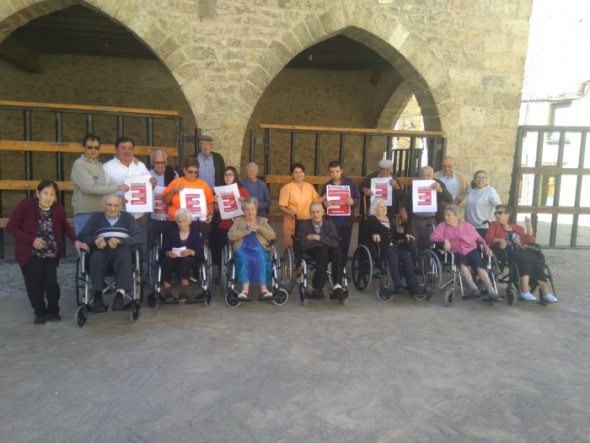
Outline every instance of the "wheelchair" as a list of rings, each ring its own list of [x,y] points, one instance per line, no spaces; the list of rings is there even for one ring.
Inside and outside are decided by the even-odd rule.
[[[85,325],[88,319],[89,315],[94,313],[92,306],[94,300],[89,268],[90,253],[82,251],[78,258],[76,266],[76,297],[77,307],[74,319],[76,325],[81,328]],[[129,311],[129,318],[131,322],[137,321],[140,314],[141,303],[143,299],[143,291],[141,265],[141,256],[139,248],[134,248],[132,256],[133,264],[132,272],[133,274],[133,287],[131,295],[125,295],[125,311]],[[116,283],[114,279],[114,270],[108,265],[105,277],[104,289],[102,289],[103,295],[114,292],[116,288]]]
[[[520,277],[520,273],[517,265],[509,260],[507,252],[498,248],[492,248],[496,257],[498,266],[498,283],[506,284],[505,296],[508,304],[515,306],[521,299],[520,293],[522,292]],[[553,278],[551,271],[545,260],[539,245],[533,243],[526,246],[537,253],[538,258],[543,260],[543,269],[550,292],[557,296]],[[551,303],[546,302],[543,297],[539,289],[539,296],[536,303],[546,306]],[[537,290],[538,286],[536,281],[530,280],[529,283],[531,294]]]
[[[282,265],[283,272],[280,280],[284,283],[284,288],[288,293],[297,282],[300,301],[303,306],[307,306],[309,301],[308,292],[308,272],[315,270],[315,260],[308,254],[302,251],[299,242],[295,236],[293,236],[293,245],[285,249],[283,254]],[[343,268],[342,286],[345,296],[344,300],[339,300],[339,304],[346,305],[349,293],[346,267]],[[326,271],[331,292],[333,289],[334,285],[331,267],[333,263],[329,263]],[[296,270],[300,270],[300,275],[296,277]]]
[[[238,307],[244,302],[251,302],[252,299],[243,300],[238,298],[238,292],[236,289],[236,270],[233,252],[232,241],[227,243],[222,250],[221,265],[221,286],[225,296],[225,301],[227,306],[233,308]],[[263,301],[268,301],[277,306],[283,306],[288,300],[289,296],[289,292],[281,286],[282,282],[280,275],[281,260],[273,244],[271,247],[271,261],[272,265],[270,290],[272,293],[272,298],[258,300]]]
[[[374,278],[379,280],[379,286],[377,290],[377,299],[384,301],[390,301],[394,297],[390,273],[389,272],[387,260],[380,255],[380,245],[376,243],[373,245],[359,244],[353,254],[351,265],[353,283],[356,289],[362,292],[368,288]],[[429,277],[428,268],[428,257],[421,254],[417,260],[417,268],[423,272],[416,272],[416,278],[419,284],[424,288],[424,293],[412,295],[415,299],[420,301],[427,300],[431,294],[439,286]],[[403,276],[403,271],[399,273]]]
[[[459,265],[455,263],[455,256],[453,253],[444,251],[440,245],[436,245],[430,250],[423,251],[424,257],[428,256],[427,267],[422,271],[427,273],[427,278],[437,285],[436,290],[443,291],[443,301],[445,306],[450,307],[455,299],[455,293],[458,286],[460,290],[463,301],[464,300],[480,298],[484,294],[485,288],[478,278],[474,276],[474,281],[480,290],[478,295],[465,295],[463,281]],[[498,273],[498,263],[495,255],[487,256],[480,250],[484,259],[485,269],[496,294],[498,293],[497,289]],[[492,306],[495,300],[490,296],[481,298],[491,306]],[[441,284],[443,273],[450,274],[449,278],[445,283]]]
[[[161,279],[162,270],[160,265],[160,261],[162,257],[162,249],[163,233],[154,241],[154,243],[150,249],[148,264],[149,268],[148,271],[150,292],[147,297],[147,304],[152,308],[156,307],[162,304],[180,304],[176,299],[174,302],[164,302],[163,286]],[[206,308],[212,300],[212,292],[210,287],[212,280],[212,261],[210,248],[207,243],[203,243],[204,260],[198,263],[193,270],[193,276],[190,280],[201,287],[202,293],[197,297],[186,301],[187,304],[198,303],[202,303]]]

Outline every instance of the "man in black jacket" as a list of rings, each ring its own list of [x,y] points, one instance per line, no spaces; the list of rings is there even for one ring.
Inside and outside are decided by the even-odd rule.
[[[326,282],[326,272],[328,263],[332,262],[332,275],[334,284],[332,297],[341,301],[345,299],[347,296],[342,286],[343,279],[343,265],[344,261],[339,239],[335,225],[331,221],[323,219],[324,211],[321,201],[310,204],[310,211],[311,219],[302,221],[298,224],[296,236],[300,246],[301,251],[311,256],[316,261],[316,267],[312,282],[312,292],[308,297],[315,299],[324,299],[323,288]]]
[[[199,148],[200,152],[196,155],[200,165],[199,172],[199,177],[207,182],[213,192],[214,192],[214,186],[223,186],[225,183],[223,177],[225,167],[225,163],[221,154],[212,151],[213,145],[213,138],[208,135],[201,135],[199,138]]]

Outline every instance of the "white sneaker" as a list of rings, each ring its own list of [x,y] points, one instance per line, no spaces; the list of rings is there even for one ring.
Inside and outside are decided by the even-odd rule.
[[[556,303],[558,300],[553,293],[549,293],[543,296],[543,300],[548,303]]]
[[[527,301],[536,301],[537,299],[531,292],[522,293],[522,291],[520,295],[522,300]]]

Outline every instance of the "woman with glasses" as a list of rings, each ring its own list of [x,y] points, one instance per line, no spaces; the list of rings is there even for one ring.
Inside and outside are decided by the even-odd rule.
[[[536,301],[536,297],[531,292],[530,279],[536,281],[545,302],[554,303],[559,300],[550,291],[544,271],[544,260],[537,251],[527,248],[526,245],[534,242],[535,238],[530,217],[525,218],[526,231],[520,226],[509,221],[513,210],[510,206],[499,204],[495,209],[496,221],[491,222],[485,238],[487,243],[492,247],[499,249],[499,255],[503,254],[506,259],[513,263],[518,267],[520,278],[521,299],[528,301]]]
[[[82,155],[73,164],[70,178],[74,185],[72,200],[75,230],[76,234],[79,234],[90,218],[95,212],[102,212],[102,200],[103,196],[118,191],[126,191],[130,188],[124,184],[116,186],[112,185],[107,185],[107,180],[102,164],[98,159],[100,152],[100,139],[96,136],[92,134],[88,134],[83,137],[82,145],[84,150]]]
[[[185,188],[198,189],[203,189],[207,207],[207,214],[204,223],[209,224],[213,217],[213,211],[214,197],[212,191],[207,183],[203,180],[198,178],[199,166],[198,160],[194,157],[186,157],[184,161],[184,176],[174,179],[166,188],[162,193],[165,202],[168,206],[169,221],[175,221],[175,213],[181,206],[180,192]]]
[[[214,282],[219,285],[221,269],[221,252],[228,241],[228,232],[231,227],[233,222],[232,219],[221,219],[219,215],[216,215],[215,219],[219,221],[213,227],[213,235],[211,239],[211,251],[213,263],[219,266],[219,273]],[[225,168],[223,173],[224,185],[228,185],[237,184],[240,197],[240,202],[249,197],[250,195],[246,188],[241,183],[237,169],[231,165]],[[219,196],[215,196],[216,201],[215,205],[218,213]]]
[[[468,191],[465,209],[465,220],[473,225],[481,236],[485,237],[488,227],[487,223],[493,219],[494,208],[502,203],[495,189],[489,185],[487,173],[482,170],[478,170],[474,175],[470,190]]]

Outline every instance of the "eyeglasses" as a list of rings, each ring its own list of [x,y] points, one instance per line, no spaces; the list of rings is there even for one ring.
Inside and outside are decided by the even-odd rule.
[[[485,176],[477,176],[476,175],[475,180],[487,180],[487,177]]]
[[[153,161],[152,164],[167,164],[167,161]]]
[[[198,170],[186,170],[186,173],[189,174],[197,174],[198,172]]]
[[[100,145],[91,145],[89,146],[85,146],[85,149],[90,150],[99,151],[100,149]]]
[[[494,212],[494,216],[495,215],[507,214],[507,211],[498,211]]]

